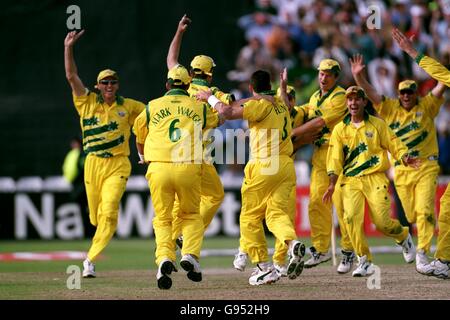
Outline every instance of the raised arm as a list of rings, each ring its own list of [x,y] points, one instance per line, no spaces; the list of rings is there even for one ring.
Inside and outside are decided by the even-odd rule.
[[[402,50],[408,54],[411,58],[416,59],[418,55],[417,51],[414,47],[412,41],[406,37],[403,33],[396,28],[395,27],[392,31],[392,36]]]
[[[174,37],[170,45],[167,57],[167,66],[168,70],[172,69],[174,67],[178,64],[179,64],[178,59],[183,35],[191,21],[187,16],[186,14],[185,14],[180,21],[178,25],[178,27]]]
[[[392,30],[392,35],[394,39],[398,44],[400,48],[404,51],[419,64],[419,66],[433,78],[449,87],[450,87],[450,72],[447,68],[437,61],[427,56],[418,53],[413,46],[412,42],[402,33],[397,29]]]
[[[66,37],[64,43],[65,48],[64,52],[64,56],[65,68],[66,77],[70,85],[75,96],[81,96],[85,94],[86,90],[84,85],[78,75],[78,73],[74,58],[73,49],[74,44],[78,41],[77,40],[83,35],[84,31],[84,30],[78,33],[75,31],[69,32]]]
[[[283,72],[280,73],[280,93],[281,91],[280,97],[287,107],[288,107],[290,111],[292,107],[291,107],[287,93],[287,68],[285,68],[284,67]]]
[[[377,105],[381,103],[383,98],[376,90],[368,81],[365,76],[364,71],[365,67],[362,54],[356,54],[351,58],[349,60],[352,74],[357,85],[363,88],[367,95],[374,105]]]
[[[438,84],[433,88],[431,92],[433,96],[437,98],[441,98],[443,95],[446,89],[446,85],[444,83],[438,82]]]

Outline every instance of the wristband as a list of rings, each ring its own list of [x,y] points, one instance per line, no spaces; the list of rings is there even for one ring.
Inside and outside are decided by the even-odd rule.
[[[145,162],[145,159],[143,154],[138,153],[139,157],[142,162]]]
[[[216,104],[221,102],[220,100],[213,95],[212,95],[207,99],[209,100],[207,100],[210,105],[215,109]]]

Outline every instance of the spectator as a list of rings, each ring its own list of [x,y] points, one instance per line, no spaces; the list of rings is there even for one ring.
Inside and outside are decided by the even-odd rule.
[[[86,155],[82,149],[81,139],[77,137],[73,137],[70,144],[72,149],[66,155],[64,160],[62,169],[64,178],[68,182],[72,185],[72,189],[70,195],[71,200],[76,202],[79,204],[81,213],[88,215],[88,209],[86,192],[84,182],[84,164]]]

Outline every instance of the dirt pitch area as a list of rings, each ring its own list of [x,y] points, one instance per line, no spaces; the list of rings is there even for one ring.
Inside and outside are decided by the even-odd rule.
[[[104,272],[98,271],[98,277],[94,279],[82,279],[80,290],[69,290],[66,286],[67,275],[63,273],[0,273],[0,287],[8,290],[0,290],[0,299],[69,299],[94,300],[98,299],[153,300],[311,300],[321,300],[382,299],[386,300],[399,299],[429,299],[433,300],[442,299],[450,300],[450,281],[420,275],[414,269],[413,265],[401,266],[387,265],[381,267],[381,289],[371,289],[367,288],[367,278],[353,278],[350,274],[344,275],[337,274],[332,266],[323,266],[311,269],[305,269],[302,275],[294,281],[284,278],[275,284],[253,287],[247,284],[251,271],[239,272],[232,269],[204,269],[203,281],[199,283],[194,283],[188,280],[184,271],[173,274],[173,287],[169,290],[159,290],[156,285],[155,271],[116,271]]]

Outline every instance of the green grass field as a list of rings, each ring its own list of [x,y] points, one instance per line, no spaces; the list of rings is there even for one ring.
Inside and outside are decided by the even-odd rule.
[[[300,277],[293,281],[285,278],[274,285],[253,287],[248,284],[248,279],[252,271],[249,264],[245,272],[238,272],[232,268],[233,254],[238,248],[238,238],[216,237],[205,239],[203,249],[233,249],[228,256],[207,256],[200,258],[205,279],[199,283],[194,283],[188,280],[183,269],[173,275],[173,288],[169,290],[158,290],[156,283],[156,266],[154,262],[154,252],[155,244],[153,239],[113,240],[96,263],[97,279],[81,279],[81,288],[77,290],[70,290],[67,285],[71,274],[66,272],[69,266],[75,265],[81,268],[83,260],[25,262],[13,261],[0,261],[0,300],[99,300],[103,299],[172,300],[254,300],[359,299],[449,299],[447,281],[419,275],[415,270],[415,264],[409,265],[404,263],[401,253],[389,254],[374,254],[374,263],[381,267],[382,285],[381,290],[367,290],[366,279],[354,278],[349,275],[338,275],[335,268],[329,262],[312,269],[306,269]],[[86,252],[90,244],[89,240],[81,241],[0,241],[0,253],[23,252],[77,251]],[[369,242],[370,246],[395,246],[392,240],[385,238],[370,238]],[[268,238],[269,247],[273,249],[274,239]],[[309,239],[302,239],[306,244],[310,245]]]
[[[157,269],[154,260],[154,254],[155,244],[154,239],[139,239],[123,240],[113,239],[109,245],[102,254],[101,258],[97,263],[97,268],[104,271],[123,270],[130,270]],[[60,251],[64,250],[85,251],[89,248],[90,241],[86,240],[74,241],[0,241],[0,253],[19,252],[37,252]],[[51,272],[64,271],[69,264],[81,264],[81,261],[32,261],[28,262],[0,261],[0,273],[11,272]],[[237,249],[239,242],[238,238],[220,237],[204,239],[203,249]],[[232,256],[221,257],[208,257],[202,258],[201,262],[202,268],[230,268],[232,265]],[[374,254],[374,262],[380,264],[403,264],[403,260],[401,254]],[[394,246],[393,240],[382,237],[380,238],[369,238],[369,246]],[[274,245],[274,239],[268,236],[268,243],[271,249]],[[308,246],[310,245],[309,237],[301,240]]]

